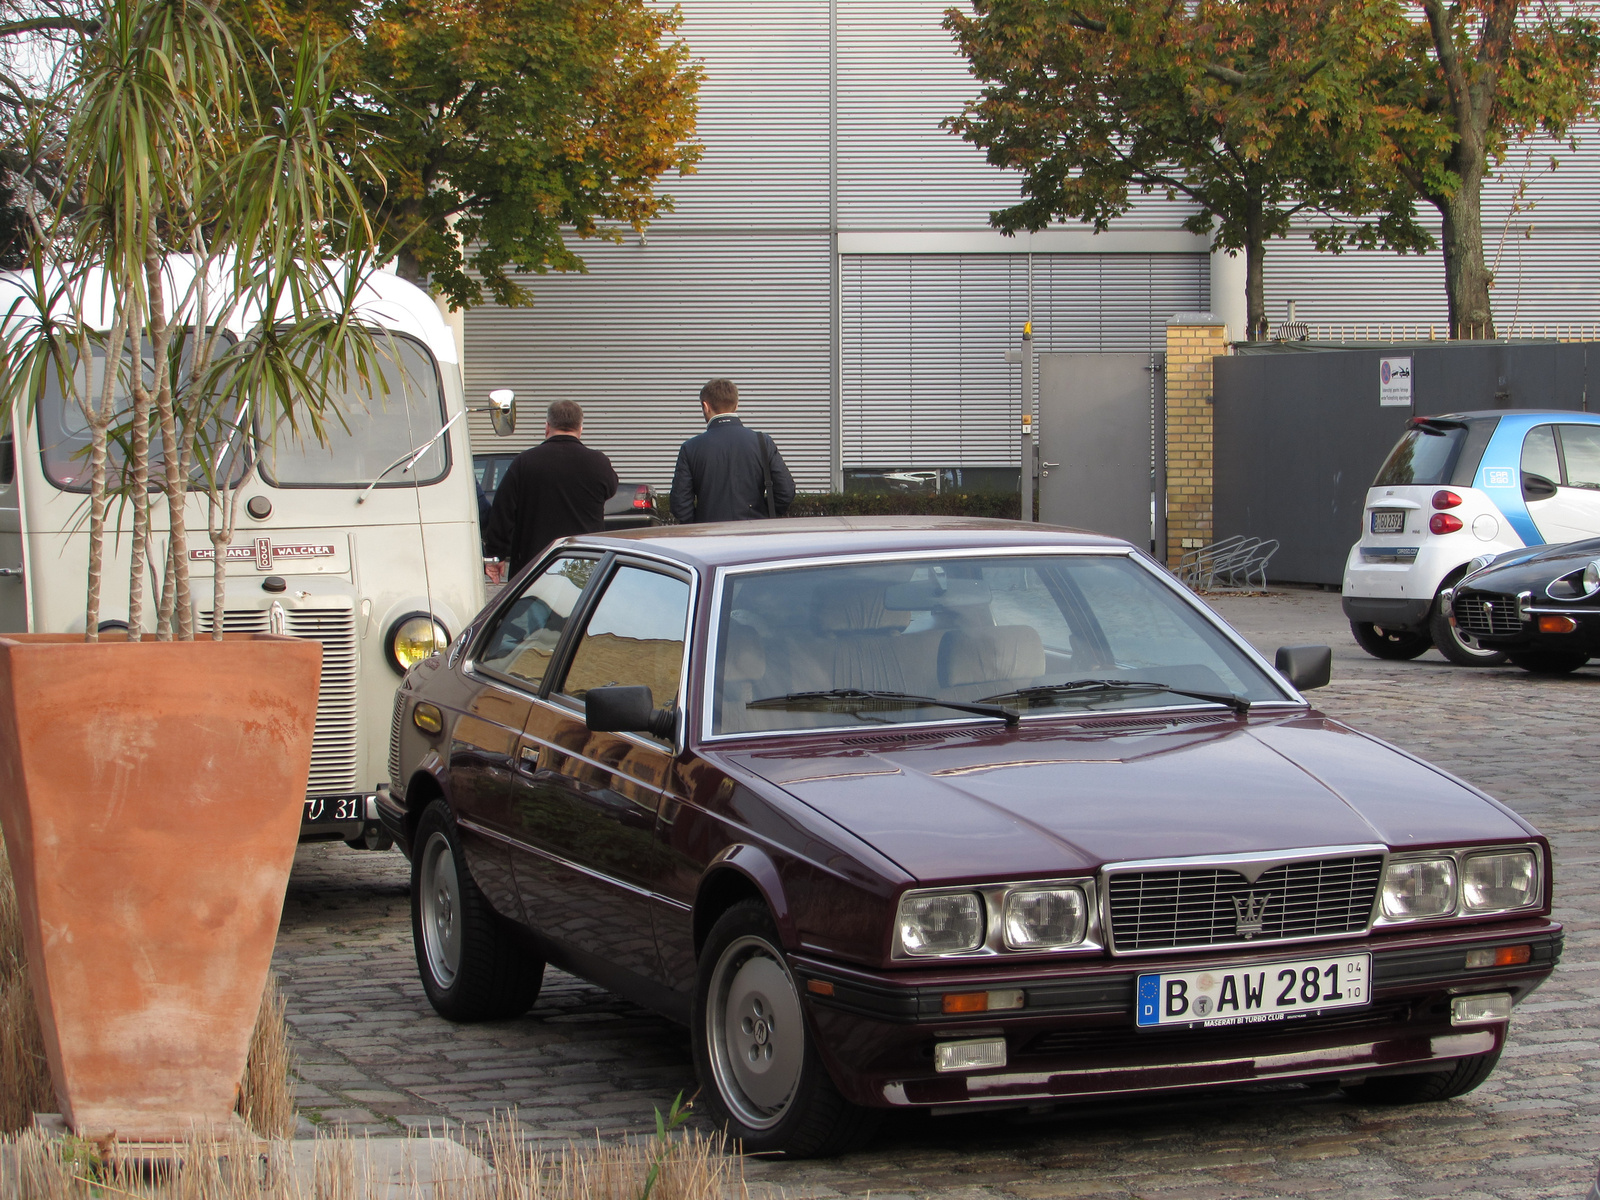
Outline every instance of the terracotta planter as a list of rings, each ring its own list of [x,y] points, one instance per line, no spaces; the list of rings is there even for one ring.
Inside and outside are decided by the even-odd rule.
[[[268,970],[299,830],[314,730],[321,645],[266,636],[186,643],[85,643],[70,635],[0,636],[0,817],[17,887],[31,978],[57,1096],[70,1126],[82,1136],[162,1141],[230,1120]]]

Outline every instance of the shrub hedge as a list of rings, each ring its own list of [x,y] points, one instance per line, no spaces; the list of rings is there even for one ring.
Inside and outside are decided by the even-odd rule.
[[[946,492],[936,493],[798,493],[787,515],[791,517],[911,515],[984,517],[1017,520],[1020,512],[1020,498],[1017,492]],[[664,520],[670,518],[666,495],[658,494],[658,508]]]

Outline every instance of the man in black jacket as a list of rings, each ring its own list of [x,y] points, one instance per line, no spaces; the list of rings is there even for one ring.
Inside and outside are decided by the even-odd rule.
[[[603,529],[605,504],[617,489],[618,479],[606,455],[581,443],[583,411],[574,401],[562,400],[549,405],[544,442],[517,455],[497,488],[483,540],[487,556],[508,560],[510,574],[514,574],[557,538]],[[491,568],[491,578],[500,583],[509,575]]]
[[[730,379],[709,381],[700,392],[702,412],[708,424],[705,431],[681,445],[670,494],[671,511],[679,524],[759,519],[786,514],[796,492],[791,474],[770,436],[746,428],[736,415],[738,389]]]

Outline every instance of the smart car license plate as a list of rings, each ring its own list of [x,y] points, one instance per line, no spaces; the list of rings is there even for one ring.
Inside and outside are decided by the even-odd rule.
[[[1374,509],[1371,515],[1371,533],[1376,534],[1396,534],[1404,532],[1407,510],[1399,509]]]
[[[1200,1024],[1211,1026],[1282,1020],[1294,1016],[1369,1004],[1370,955],[1364,953],[1323,958],[1290,960],[1189,972],[1146,974],[1138,976],[1136,1018],[1139,1027]]]

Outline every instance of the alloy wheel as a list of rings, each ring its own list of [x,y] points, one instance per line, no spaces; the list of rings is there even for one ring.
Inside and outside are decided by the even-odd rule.
[[[770,1129],[784,1117],[795,1096],[805,1056],[806,1036],[800,1002],[794,982],[779,953],[762,938],[747,936],[733,941],[719,958],[711,980],[705,1016],[709,1056],[720,1095],[738,1121],[753,1129]]]
[[[418,899],[421,907],[421,928],[428,967],[439,988],[449,989],[459,971],[461,954],[460,906],[460,890],[453,852],[448,838],[442,832],[434,832],[423,848]]]

